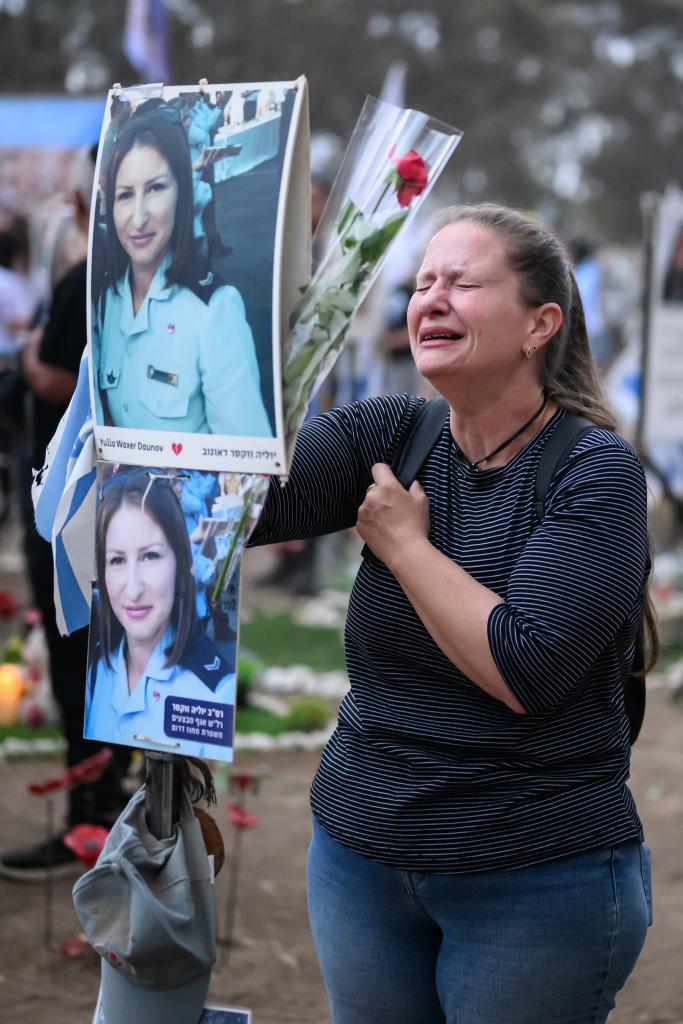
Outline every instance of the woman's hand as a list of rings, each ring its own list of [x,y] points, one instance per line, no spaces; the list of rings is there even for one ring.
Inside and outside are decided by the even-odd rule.
[[[422,543],[429,537],[430,517],[428,498],[418,481],[414,481],[408,491],[399,483],[390,467],[383,463],[377,463],[372,468],[373,482],[368,489],[365,499],[359,509],[356,528],[375,556],[383,561],[392,571],[395,563],[408,548],[416,542]]]
[[[501,701],[516,713],[524,713],[524,709],[501,676],[493,658],[488,640],[488,620],[493,607],[502,602],[501,598],[483,586],[429,542],[430,515],[427,496],[416,480],[407,492],[384,463],[372,466],[373,480],[359,509],[356,528],[371,550],[393,573],[419,617],[439,648],[469,679],[494,698]]]
[[[214,147],[203,147],[199,156],[193,165],[193,170],[198,172],[207,170],[216,160],[219,155],[219,151]]]

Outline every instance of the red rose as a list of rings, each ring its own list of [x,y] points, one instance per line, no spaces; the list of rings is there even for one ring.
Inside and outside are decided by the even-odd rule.
[[[428,169],[422,157],[416,151],[411,149],[403,156],[394,161],[397,178],[397,196],[398,202],[401,207],[409,206],[413,198],[421,194],[428,182]]]

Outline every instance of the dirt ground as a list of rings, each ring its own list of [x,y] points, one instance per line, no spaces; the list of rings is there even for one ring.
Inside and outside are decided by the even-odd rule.
[[[255,1024],[325,1024],[329,1017],[307,925],[305,903],[305,859],[310,830],[306,790],[318,760],[315,753],[241,754],[237,761],[239,768],[267,773],[259,794],[251,799],[250,808],[261,817],[259,826],[245,833],[236,927],[238,943],[230,952],[221,947],[210,990],[210,1002],[251,1007]],[[683,791],[683,715],[674,712],[663,689],[651,693],[646,726],[634,754],[633,787],[653,851],[655,918],[644,952],[611,1018],[612,1024],[683,1024],[682,924],[683,920]],[[49,1021],[53,1024],[89,1024],[98,988],[98,962],[94,955],[74,961],[43,949],[44,887],[0,881],[0,1020],[20,1024]],[[26,794],[27,781],[49,775],[57,762],[0,764],[0,800],[3,844],[40,840],[45,825],[42,801]],[[55,882],[55,943],[78,934],[78,923],[70,900],[70,882],[64,879]],[[227,874],[225,868],[216,881],[219,925],[223,922]],[[222,794],[217,815],[228,849],[232,836],[226,813],[227,796]]]
[[[229,950],[220,947],[209,997],[210,1003],[250,1007],[255,1024],[326,1024],[330,1020],[307,924],[305,894],[305,861],[310,832],[308,789],[319,755],[311,752],[257,754],[245,752],[237,756],[236,767],[265,774],[260,793],[250,798],[249,809],[261,817],[259,826],[245,833],[236,922],[236,944]],[[632,785],[653,853],[655,922],[640,960],[621,997],[609,1024],[683,1024],[683,714],[673,709],[668,691],[652,688],[645,727],[633,755]],[[92,954],[73,960],[43,948],[45,886],[19,884],[0,879],[0,1021],[9,1024],[90,1024],[99,982],[99,960]],[[0,763],[0,849],[42,840],[45,829],[45,808],[41,799],[27,795],[27,782],[47,777],[60,767],[57,761]],[[79,927],[70,896],[72,880],[54,881],[54,946],[78,934]],[[228,794],[222,793],[216,814],[229,855],[234,834],[227,818]],[[224,923],[227,869],[217,879],[216,893],[219,929]]]

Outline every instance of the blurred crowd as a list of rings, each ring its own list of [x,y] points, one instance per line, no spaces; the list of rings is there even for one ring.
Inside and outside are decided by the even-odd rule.
[[[96,752],[102,746],[82,739],[84,684],[87,661],[87,630],[81,630],[69,637],[60,637],[56,626],[53,599],[53,562],[51,545],[40,538],[34,527],[31,494],[33,471],[43,466],[45,451],[74,392],[79,365],[86,342],[87,275],[86,260],[90,201],[93,184],[96,152],[94,148],[77,151],[72,158],[66,192],[49,200],[46,207],[36,207],[30,221],[8,209],[0,211],[0,254],[2,258],[0,360],[0,447],[2,454],[2,518],[5,524],[13,512],[21,529],[25,565],[34,607],[39,610],[47,648],[50,681],[66,741],[67,764],[71,768]],[[64,831],[83,823],[111,826],[126,802],[122,784],[131,752],[119,747],[99,779],[70,789]],[[0,874],[19,879],[42,878],[48,866],[65,869],[76,859],[59,834],[33,847],[12,850],[0,857]]]

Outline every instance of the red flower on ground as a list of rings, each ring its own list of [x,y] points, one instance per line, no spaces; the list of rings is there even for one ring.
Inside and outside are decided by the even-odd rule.
[[[18,611],[19,605],[15,597],[10,591],[4,590],[0,590],[0,618],[11,618]]]
[[[230,804],[228,810],[228,815],[231,822],[236,829],[245,829],[254,827],[258,825],[260,820],[258,816],[249,813],[240,804]]]
[[[106,747],[68,769],[62,775],[41,782],[31,783],[27,787],[29,792],[34,795],[41,795],[61,789],[69,789],[76,786],[93,782],[100,778],[112,757],[112,752],[110,748]]]
[[[59,955],[71,958],[75,958],[84,956],[94,952],[91,946],[84,938],[78,937],[73,937],[66,940],[59,946],[58,951]]]
[[[251,773],[245,772],[236,772],[232,774],[231,779],[240,791],[245,790],[253,780]]]
[[[102,850],[108,835],[108,830],[101,826],[81,824],[74,827],[63,836],[63,842],[79,859],[88,869],[94,866]]]
[[[428,183],[429,177],[428,169],[423,159],[417,151],[411,149],[403,156],[393,161],[397,178],[397,199],[400,206],[405,207],[409,206],[413,198],[420,195]]]
[[[77,785],[88,784],[97,781],[101,776],[112,758],[112,749],[105,747],[95,754],[85,759],[68,769],[66,775],[68,784],[73,785]]]
[[[65,776],[49,779],[42,782],[28,784],[27,791],[33,795],[43,795],[64,788],[65,784]]]

